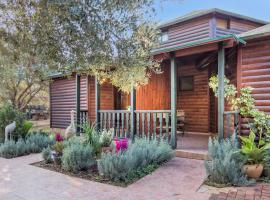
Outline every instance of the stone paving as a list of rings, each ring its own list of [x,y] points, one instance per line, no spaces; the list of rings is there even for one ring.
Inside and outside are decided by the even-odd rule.
[[[32,154],[32,155],[11,159],[0,158],[0,200],[115,200],[183,200],[209,200],[210,194],[206,192],[196,192],[205,178],[203,161],[175,158],[163,166],[158,169],[152,174],[145,177],[125,188],[94,182],[78,178],[72,177],[30,165],[28,164],[41,160],[41,154]]]
[[[220,192],[217,194],[212,194],[209,199],[212,200],[270,200],[270,185],[268,184],[257,184],[256,186],[243,188],[233,188],[226,192]]]

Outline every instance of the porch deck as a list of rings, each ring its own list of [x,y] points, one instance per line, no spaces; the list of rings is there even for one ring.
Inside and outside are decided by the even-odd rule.
[[[175,152],[177,157],[181,157],[195,159],[199,159],[204,160],[202,159],[207,159],[208,144],[208,140],[210,135],[198,133],[187,133],[183,136],[177,136],[177,148]]]

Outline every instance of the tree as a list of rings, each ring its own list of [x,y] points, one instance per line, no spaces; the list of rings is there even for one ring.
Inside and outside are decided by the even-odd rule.
[[[153,22],[154,6],[154,0],[88,0],[66,1],[34,0],[6,0],[1,6],[1,16],[3,27],[0,35],[3,41],[12,46],[15,60],[21,57],[22,52],[27,55],[27,60],[46,67],[54,71],[59,71],[65,74],[69,74],[75,71],[81,73],[85,73],[97,76],[100,81],[107,80],[124,91],[129,91],[132,85],[136,86],[146,84],[150,76],[151,72],[159,72],[159,62],[154,60],[151,56],[151,50],[157,42],[158,37],[158,33],[155,22]]]

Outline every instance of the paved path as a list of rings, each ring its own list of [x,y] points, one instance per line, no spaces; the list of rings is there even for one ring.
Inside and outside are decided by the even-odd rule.
[[[196,192],[205,177],[203,161],[175,158],[157,170],[152,174],[147,176],[126,188],[117,187],[72,177],[55,172],[29,165],[31,163],[39,161],[41,158],[40,154],[35,154],[8,160],[0,157],[0,200],[87,200],[134,200],[205,200],[210,197],[210,193],[204,191]]]

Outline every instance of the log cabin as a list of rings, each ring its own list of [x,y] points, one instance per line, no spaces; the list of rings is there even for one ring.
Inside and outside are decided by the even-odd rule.
[[[269,22],[214,8],[212,9],[195,11],[162,24],[158,27],[161,31],[160,42],[156,48],[151,51],[154,58],[163,60],[161,66],[163,73],[152,75],[147,85],[131,90],[130,94],[123,93],[109,83],[99,83],[94,77],[76,74],[69,77],[58,74],[51,76],[52,80],[50,87],[50,128],[66,128],[70,122],[69,110],[76,110],[77,124],[81,124],[85,121],[96,122],[100,128],[112,128],[118,134],[133,136],[137,134],[151,136],[164,136],[170,138],[172,146],[176,149],[178,126],[177,116],[181,113],[184,117],[184,131],[188,133],[209,134],[217,134],[222,137],[233,132],[244,132],[244,122],[241,123],[237,112],[229,111],[229,107],[224,99],[224,74],[239,89],[246,86],[250,86],[254,89],[252,94],[256,101],[256,108],[270,114],[270,27]],[[208,85],[209,79],[213,75],[218,75],[220,85],[218,98],[211,92]]]

